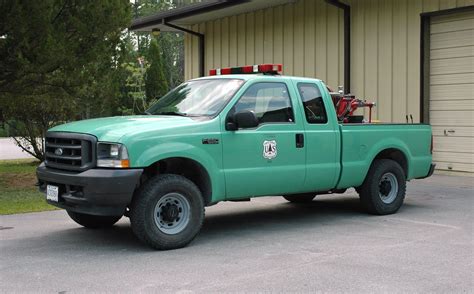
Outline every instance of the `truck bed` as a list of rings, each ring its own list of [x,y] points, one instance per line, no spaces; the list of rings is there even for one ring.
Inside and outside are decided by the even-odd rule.
[[[404,155],[408,165],[407,172],[407,180],[426,176],[430,168],[432,157],[430,149],[431,143],[431,127],[426,124],[400,124],[386,123],[384,124],[340,124],[341,143],[341,172],[337,187],[342,188],[357,186],[363,181],[373,159],[384,150],[391,148],[400,150]]]

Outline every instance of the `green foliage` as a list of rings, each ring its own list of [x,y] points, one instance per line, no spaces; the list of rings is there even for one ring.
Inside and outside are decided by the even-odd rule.
[[[43,150],[37,139],[43,137],[46,130],[53,125],[64,121],[102,115],[104,109],[109,109],[116,96],[116,88],[109,86],[113,76],[113,69],[117,66],[114,58],[117,54],[122,32],[129,24],[131,19],[130,3],[126,0],[79,1],[57,0],[46,0],[42,1],[0,1],[0,69],[0,107],[2,111],[2,121],[16,120],[20,127],[15,130],[27,145],[26,151],[39,159],[43,158]]]
[[[2,1],[0,8],[1,17],[0,36],[0,66],[2,70],[0,74],[0,89],[1,93],[30,95],[37,94],[73,94],[76,87],[82,85],[87,78],[92,72],[89,66],[98,63],[108,63],[110,66],[112,61],[110,57],[114,55],[117,45],[120,40],[121,31],[127,27],[130,21],[130,7],[126,0],[80,1],[75,2],[67,1],[44,0],[31,2],[13,1]]]
[[[184,40],[183,33],[179,32],[161,32],[157,38],[162,58],[163,68],[169,88],[174,88],[183,82],[184,74]],[[135,0],[132,5],[133,7],[134,18],[142,17],[151,15],[160,11],[167,10],[197,2],[201,2],[201,0]],[[148,32],[134,32],[132,35],[136,43],[138,56],[147,56],[152,38]]]
[[[173,33],[163,33],[159,35],[158,40],[162,54],[163,65],[164,69],[165,77],[167,77],[167,81],[170,88],[172,89],[183,83],[184,79],[184,38],[182,33]]]
[[[162,32],[153,42],[149,33],[134,33],[126,30],[133,16],[138,17],[173,8],[188,1],[164,0],[112,0],[90,1],[53,0],[33,1],[12,1],[0,0],[0,103],[0,135],[16,136],[17,144],[27,152],[41,160],[43,156],[42,138],[49,127],[69,121],[103,116],[136,114],[143,113],[155,99],[165,94],[169,87],[173,88],[183,82],[184,56],[183,33]]]
[[[122,67],[126,70],[128,74],[126,79],[125,84],[127,88],[128,96],[133,103],[131,109],[127,109],[123,108],[122,111],[123,114],[129,114],[142,113],[147,109],[148,105],[144,90],[145,88],[145,69],[142,67],[130,62],[122,64]]]
[[[12,120],[7,123],[0,123],[0,137],[11,137],[18,136],[18,135],[15,130],[17,129],[17,127],[18,123],[14,120]]]
[[[159,98],[168,92],[168,84],[164,74],[163,65],[161,58],[161,54],[158,43],[154,38],[151,42],[147,57],[148,63],[149,61],[149,66],[146,71],[145,80],[145,87],[147,102],[150,102]]]
[[[162,11],[170,9],[175,7],[174,2],[176,1],[166,0],[134,0],[132,4],[133,13],[133,17],[136,18],[148,16],[156,13]],[[148,32],[134,32],[133,35],[134,35],[137,47],[137,51],[139,56],[144,56],[147,54],[150,43],[152,38]]]

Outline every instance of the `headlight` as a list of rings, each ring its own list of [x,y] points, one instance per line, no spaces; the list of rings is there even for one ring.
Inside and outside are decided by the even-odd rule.
[[[130,165],[129,161],[128,152],[125,146],[121,144],[115,143],[105,143],[99,142],[97,145],[97,167],[120,168],[128,168]]]

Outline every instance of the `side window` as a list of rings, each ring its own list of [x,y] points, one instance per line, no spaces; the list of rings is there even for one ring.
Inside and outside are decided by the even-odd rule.
[[[321,93],[316,85],[311,83],[298,83],[298,90],[303,103],[306,119],[308,123],[313,124],[323,124],[327,123],[327,114],[324,105]]]
[[[260,123],[283,122],[294,122],[294,115],[287,87],[284,83],[258,83],[249,87],[234,107],[236,113],[244,110],[248,110],[255,113]]]

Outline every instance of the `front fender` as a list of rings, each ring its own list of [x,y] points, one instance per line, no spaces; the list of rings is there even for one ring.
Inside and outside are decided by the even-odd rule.
[[[211,181],[212,189],[212,202],[224,200],[225,194],[225,185],[224,187],[225,179],[221,168],[218,164],[218,161],[207,152],[190,144],[179,142],[171,142],[167,143],[161,143],[145,150],[132,162],[132,166],[137,167],[146,167],[151,165],[154,163],[164,159],[177,157],[191,159],[201,164],[208,173]]]

